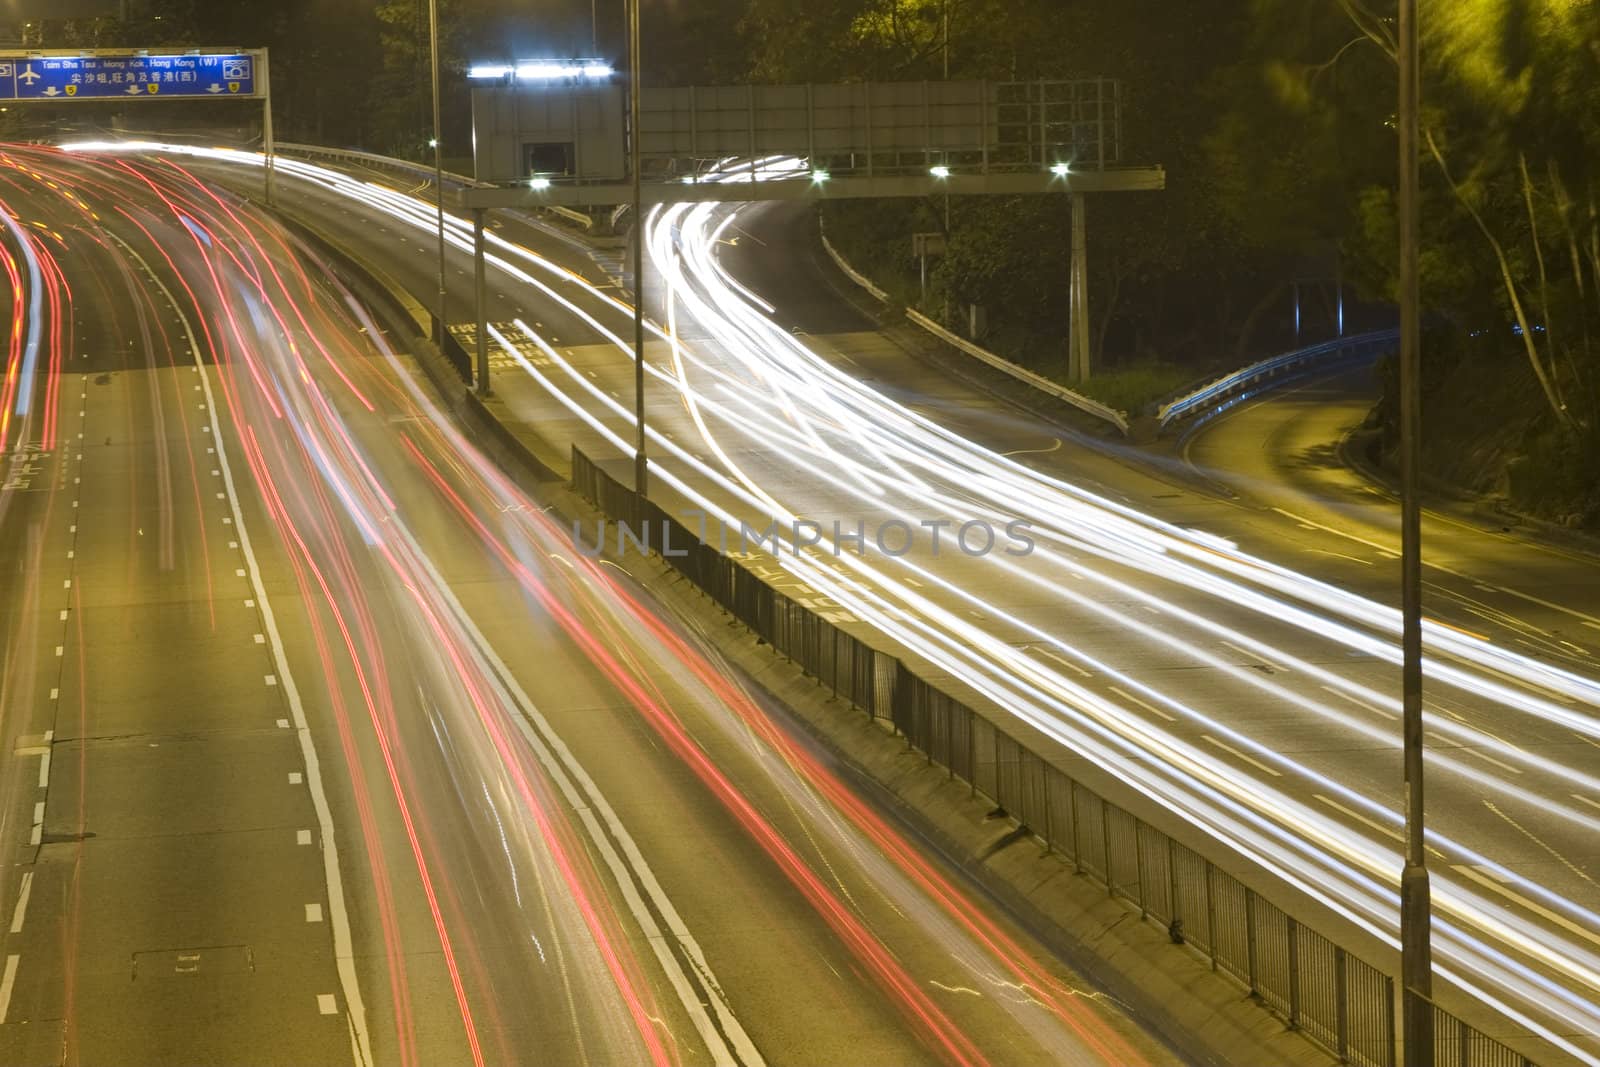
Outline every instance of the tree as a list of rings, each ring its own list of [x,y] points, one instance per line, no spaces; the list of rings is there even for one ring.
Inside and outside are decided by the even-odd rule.
[[[1423,6],[1425,110],[1423,139],[1433,181],[1468,227],[1430,226],[1428,244],[1467,256],[1481,278],[1491,278],[1501,321],[1493,329],[1511,325],[1553,423],[1567,433],[1596,422],[1594,333],[1600,328],[1600,191],[1594,166],[1600,144],[1596,115],[1600,100],[1600,54],[1595,49],[1596,0],[1457,0]],[[1347,21],[1372,47],[1392,61],[1396,50],[1386,14],[1359,0],[1332,0]],[[1486,287],[1458,278],[1457,304]]]

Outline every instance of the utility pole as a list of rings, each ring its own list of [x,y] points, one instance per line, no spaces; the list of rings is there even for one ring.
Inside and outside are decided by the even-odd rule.
[[[641,52],[639,0],[628,0],[630,70],[629,81],[630,111],[630,159],[632,178],[634,309],[635,405],[637,434],[635,464],[635,490],[642,499],[648,494],[648,470],[645,401],[644,258],[645,220],[642,190],[641,95]]]
[[[438,278],[436,343],[443,347],[448,328],[446,282],[446,245],[442,153],[442,135],[440,85],[440,50],[438,24],[438,0],[429,0],[429,27],[431,48],[433,128],[432,145],[434,153],[438,240]]]
[[[1401,494],[1403,762],[1406,788],[1406,849],[1401,881],[1402,1011],[1405,1067],[1434,1067],[1431,943],[1431,905],[1425,846],[1423,682],[1422,669],[1420,516],[1419,487],[1421,412],[1420,383],[1419,208],[1420,54],[1416,0],[1400,0],[1398,22],[1399,248],[1401,463]]]
[[[949,81],[950,24],[949,13],[949,0],[944,0],[941,6],[943,69],[943,79]]]
[[[276,156],[270,81],[269,51],[264,49],[259,53],[257,74],[263,98],[263,113],[262,126],[264,165],[264,199],[267,206],[273,206]]]

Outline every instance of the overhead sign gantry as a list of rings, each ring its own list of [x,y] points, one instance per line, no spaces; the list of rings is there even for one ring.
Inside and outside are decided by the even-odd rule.
[[[11,100],[101,99],[111,97],[257,97],[257,70],[264,70],[264,54],[100,54],[0,53],[0,99]]]
[[[635,195],[628,161],[637,149],[642,204],[978,195],[1070,195],[1073,203],[1068,377],[1079,381],[1090,375],[1085,194],[1153,190],[1166,187],[1161,166],[1129,164],[1123,156],[1121,82],[1107,78],[1005,82],[957,81],[641,88],[637,132],[630,129],[627,88],[598,60],[565,64],[526,62],[472,67],[474,160],[479,186],[459,189],[456,203],[471,211],[480,232],[485,210],[514,207],[586,207],[629,203]],[[782,157],[805,160],[806,168],[787,180],[754,180],[758,161]],[[751,181],[728,180],[730,158],[749,164]],[[486,380],[486,354],[479,345],[480,378]]]
[[[268,51],[264,49],[218,48],[115,50],[0,50],[0,101],[15,104],[183,99],[188,100],[215,99],[260,100],[263,109],[262,126],[267,200],[271,202],[275,151],[272,121]]]

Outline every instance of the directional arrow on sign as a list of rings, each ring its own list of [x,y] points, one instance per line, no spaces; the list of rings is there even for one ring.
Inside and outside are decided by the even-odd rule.
[[[52,85],[47,88],[42,94],[48,97],[52,97],[60,95],[60,91],[57,87]]]
[[[212,94],[220,93],[226,91],[218,84],[213,82],[205,91]]]
[[[129,95],[140,95],[140,88],[136,85],[129,85],[125,92]]]

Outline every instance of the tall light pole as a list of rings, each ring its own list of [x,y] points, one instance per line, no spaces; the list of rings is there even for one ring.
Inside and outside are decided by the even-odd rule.
[[[943,79],[947,81],[949,77],[950,25],[949,10],[949,0],[944,0],[941,6]]]
[[[447,331],[446,248],[442,150],[441,98],[440,89],[440,49],[438,25],[438,0],[429,0],[429,26],[431,50],[431,66],[433,129],[431,141],[434,156],[437,211],[438,251],[437,342],[443,348]]]
[[[1420,55],[1416,0],[1400,0],[1398,23],[1399,238],[1401,482],[1403,764],[1406,787],[1406,847],[1401,882],[1402,1011],[1405,1067],[1434,1067],[1429,873],[1426,868],[1424,791],[1419,470],[1421,418],[1420,381],[1419,210]]]
[[[634,306],[635,402],[636,425],[635,490],[641,498],[648,493],[648,465],[646,443],[645,395],[644,266],[645,219],[642,190],[641,98],[641,54],[639,0],[627,0],[629,45],[630,163],[632,181]]]

